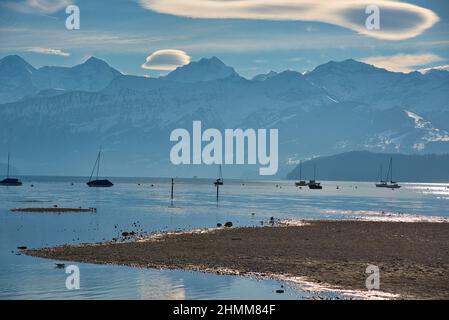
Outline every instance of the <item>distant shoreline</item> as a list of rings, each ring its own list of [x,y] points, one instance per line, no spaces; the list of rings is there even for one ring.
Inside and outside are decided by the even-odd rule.
[[[165,234],[155,237],[142,238],[132,242],[87,244],[74,246],[70,245],[52,248],[25,250],[26,255],[63,261],[71,261],[87,263],[124,265],[133,267],[177,269],[273,278],[312,284],[312,291],[321,291],[325,290],[345,293],[352,292],[354,296],[369,298],[376,297],[365,288],[366,271],[367,265],[377,265],[380,269],[380,291],[379,296],[406,299],[449,299],[449,223],[418,222],[414,223],[355,221],[329,221],[306,221],[304,225],[296,226],[214,229],[208,231]]]
[[[55,176],[47,175],[22,175],[18,174],[13,176],[15,176],[27,182],[32,182],[37,181],[31,179],[54,179],[54,181],[59,180],[65,181],[68,179],[74,179],[74,182],[85,182],[89,180],[89,176],[65,176],[53,175]],[[291,183],[294,187],[294,182],[298,180],[293,178],[276,178],[270,179],[266,177],[264,178],[226,178],[226,181],[239,183],[240,182],[256,182]],[[173,177],[157,177],[145,176],[140,177],[114,176],[104,175],[111,179],[123,180],[132,181],[143,181],[152,179],[157,180],[165,180],[170,181]],[[326,183],[371,183],[374,187],[376,182],[375,179],[369,180],[332,180],[320,179],[319,181],[325,186]],[[406,185],[415,184],[419,185],[432,184],[440,185],[449,187],[449,181],[397,181],[401,184]],[[210,181],[215,181],[217,177],[210,176],[212,177],[174,177],[174,179],[177,180]],[[0,172],[0,177],[2,176]]]

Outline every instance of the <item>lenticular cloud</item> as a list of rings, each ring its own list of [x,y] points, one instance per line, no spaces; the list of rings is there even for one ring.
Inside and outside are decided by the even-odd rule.
[[[190,62],[190,58],[184,51],[172,49],[167,49],[163,50],[159,50],[153,53],[146,58],[146,62],[142,66],[142,68],[150,70],[171,71],[175,69],[180,66],[186,65]]]
[[[364,9],[373,4],[373,0],[344,0],[321,2],[314,0],[235,0],[231,1],[221,0],[140,0],[142,6],[147,9],[161,13],[194,18],[213,19],[241,19],[301,21],[312,21],[330,24],[346,28],[371,37],[388,40],[402,40],[417,36],[433,26],[440,19],[433,11],[419,6],[397,1],[387,0],[374,1],[380,10],[380,30],[369,30],[364,26],[367,15]]]

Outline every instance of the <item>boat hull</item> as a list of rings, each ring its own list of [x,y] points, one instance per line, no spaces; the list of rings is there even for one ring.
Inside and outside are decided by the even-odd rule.
[[[323,189],[323,188],[320,183],[316,182],[315,180],[311,180],[308,184],[309,189],[315,190],[319,190]]]
[[[94,180],[86,183],[89,187],[98,188],[106,188],[114,186],[114,184],[108,180]]]
[[[17,179],[11,179],[7,178],[9,179],[5,179],[1,181],[0,182],[0,186],[22,186],[22,182]]]
[[[305,181],[298,181],[300,182],[295,182],[295,186],[300,187],[304,186],[308,186],[308,183]]]
[[[380,183],[375,185],[377,186],[376,187],[380,188],[397,189],[401,188],[401,186],[397,184]]]

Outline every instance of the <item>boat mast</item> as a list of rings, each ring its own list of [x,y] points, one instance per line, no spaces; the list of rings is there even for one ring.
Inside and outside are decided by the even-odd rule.
[[[299,167],[300,171],[299,178],[301,182],[302,179],[302,160],[300,160],[300,166]]]
[[[219,168],[219,179],[223,182],[222,170],[222,166],[220,163]]]
[[[9,178],[10,170],[10,152],[8,152],[8,156],[7,169],[7,178]]]
[[[393,168],[392,157],[390,157],[390,161],[391,173],[391,181],[389,182],[393,183]]]
[[[387,175],[385,181],[386,182],[390,181],[389,180],[391,169],[392,162],[391,161],[392,158],[390,157],[389,167],[388,168]]]
[[[314,164],[314,181],[316,181],[316,164]]]
[[[383,168],[381,164],[379,168],[378,181],[383,182],[383,176],[382,178]]]
[[[99,173],[100,165],[101,151],[101,147],[100,150],[98,154],[97,163],[98,164],[97,167],[97,181],[99,178]]]
[[[97,179],[98,181],[99,165],[99,160],[100,152],[97,157],[93,168],[89,179],[89,182],[92,181],[92,178],[95,172],[96,167],[97,169]],[[97,166],[98,164],[98,168]]]

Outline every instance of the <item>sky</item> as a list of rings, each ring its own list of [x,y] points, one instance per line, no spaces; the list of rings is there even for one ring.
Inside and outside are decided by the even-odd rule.
[[[249,78],[258,74],[273,71],[293,70],[305,72],[331,60],[338,61],[352,58],[394,71],[409,72],[433,67],[448,68],[449,62],[449,1],[337,0],[328,1],[302,0],[110,0],[101,1],[80,0],[0,0],[0,57],[12,54],[19,54],[35,67],[48,65],[71,66],[81,63],[92,55],[104,60],[123,73],[154,77],[166,74],[177,67],[202,58],[215,56],[236,69],[239,74]],[[66,7],[74,4],[80,9],[80,30],[70,30],[66,29]],[[376,11],[366,11],[369,5],[375,5],[379,10],[379,19],[370,21],[379,22],[379,28],[373,30],[366,28],[366,21]]]

